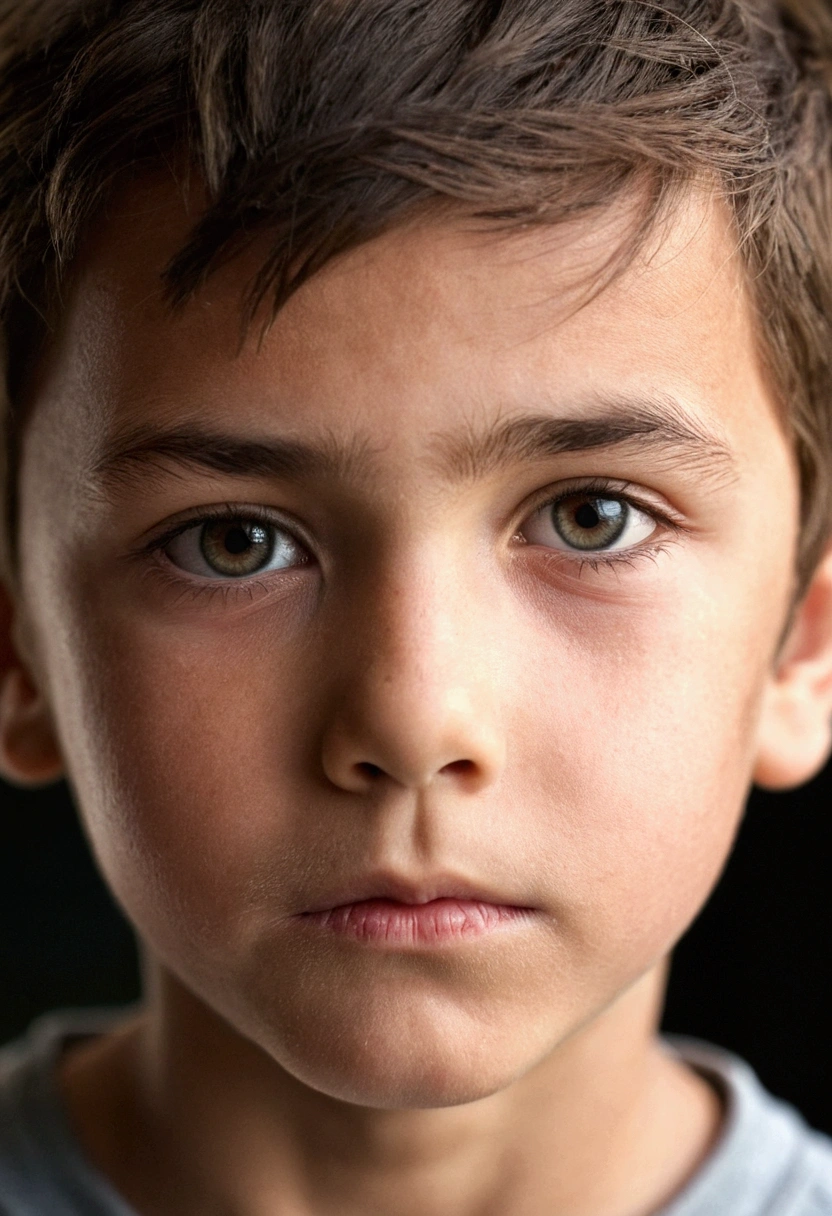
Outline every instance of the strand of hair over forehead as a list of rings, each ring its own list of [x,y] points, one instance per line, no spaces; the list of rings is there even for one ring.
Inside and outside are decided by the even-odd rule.
[[[71,262],[85,226],[123,168],[178,146],[207,183],[212,204],[167,272],[171,299],[182,303],[241,242],[268,228],[273,244],[249,295],[250,310],[271,290],[275,306],[329,258],[425,206],[445,201],[496,223],[555,222],[608,203],[634,180],[653,179],[645,195],[656,208],[668,183],[700,174],[719,178],[726,193],[739,197],[756,187],[758,215],[774,202],[773,183],[767,200],[760,178],[771,177],[773,135],[764,56],[753,49],[779,36],[764,9],[716,0],[424,0],[131,0],[76,4],[42,2],[36,5],[6,5],[5,29],[17,21],[25,39],[40,21],[53,79],[45,136],[33,154],[42,171],[39,209],[49,229],[59,268]]]
[[[560,0],[556,8],[543,2],[465,3],[430,0],[405,5],[389,0],[342,0],[338,3],[265,5],[237,14],[218,39],[210,11],[204,9],[194,29],[193,76],[202,136],[203,167],[215,204],[168,273],[172,296],[181,302],[197,287],[220,257],[227,232],[254,232],[266,223],[274,234],[273,250],[251,288],[251,311],[271,288],[275,306],[329,258],[423,206],[440,201],[456,204],[485,220],[506,224],[559,221],[608,203],[637,178],[652,177],[644,223],[648,224],[670,182],[700,174],[721,176],[726,192],[740,193],[772,163],[759,63],[751,63],[738,36],[741,13],[734,4],[682,3],[669,8],[643,1]]]

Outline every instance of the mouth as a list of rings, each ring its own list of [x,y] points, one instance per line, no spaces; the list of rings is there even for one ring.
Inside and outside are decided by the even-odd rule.
[[[299,917],[310,929],[368,944],[396,947],[416,946],[421,947],[476,940],[529,921],[537,913],[534,908],[505,901],[500,897],[452,885],[434,884],[430,887],[404,889],[398,884],[384,884],[381,889],[358,892],[345,898],[335,897],[332,901],[302,913]]]

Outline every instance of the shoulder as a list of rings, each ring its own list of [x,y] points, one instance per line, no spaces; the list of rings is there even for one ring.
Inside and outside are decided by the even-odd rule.
[[[828,1216],[832,1211],[832,1142],[827,1147],[826,1151],[828,1155],[825,1165],[818,1169],[818,1176],[812,1185],[810,1194],[805,1205],[805,1216]],[[822,1168],[825,1177],[820,1173]]]
[[[123,1016],[123,1011],[92,1010],[51,1014],[35,1022],[24,1037],[0,1050],[0,1216],[115,1216],[133,1216],[85,1160],[69,1128],[55,1080],[55,1071],[61,1051],[74,1039],[103,1033]]]
[[[726,1113],[722,1137],[708,1160],[683,1193],[661,1216],[711,1216],[718,1212],[730,1212],[732,1216],[832,1216],[832,1140],[809,1127],[794,1108],[769,1094],[746,1063],[726,1051],[690,1040],[674,1039],[670,1045],[685,1061],[712,1082],[722,1092]]]
[[[808,1131],[805,1136],[803,1157],[801,1165],[806,1180],[805,1195],[801,1201],[803,1206],[798,1209],[799,1216],[832,1216],[832,1140],[816,1132]]]

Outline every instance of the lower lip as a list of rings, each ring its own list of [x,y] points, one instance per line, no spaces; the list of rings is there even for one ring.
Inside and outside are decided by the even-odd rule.
[[[480,938],[529,918],[532,909],[487,903],[480,901],[443,898],[420,904],[407,904],[387,899],[372,899],[305,914],[303,919],[333,934],[364,942],[398,946],[415,945],[429,945]]]

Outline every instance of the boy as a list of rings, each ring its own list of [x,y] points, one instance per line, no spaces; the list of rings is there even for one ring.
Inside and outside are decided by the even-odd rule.
[[[49,5],[33,1],[5,8],[0,277],[8,351],[6,618],[0,728],[4,774],[25,785],[68,775],[100,867],[142,940],[147,997],[140,1011],[56,1018],[5,1052],[0,1112],[0,1206],[5,1213],[611,1216],[815,1216],[832,1211],[832,1148],[717,1049],[659,1042],[655,1033],[668,954],[707,896],[726,858],[751,780],[780,788],[806,781],[827,759],[832,711],[832,555],[830,551],[832,242],[832,25],[824,9],[792,12],[763,0],[303,0],[97,0]]]

